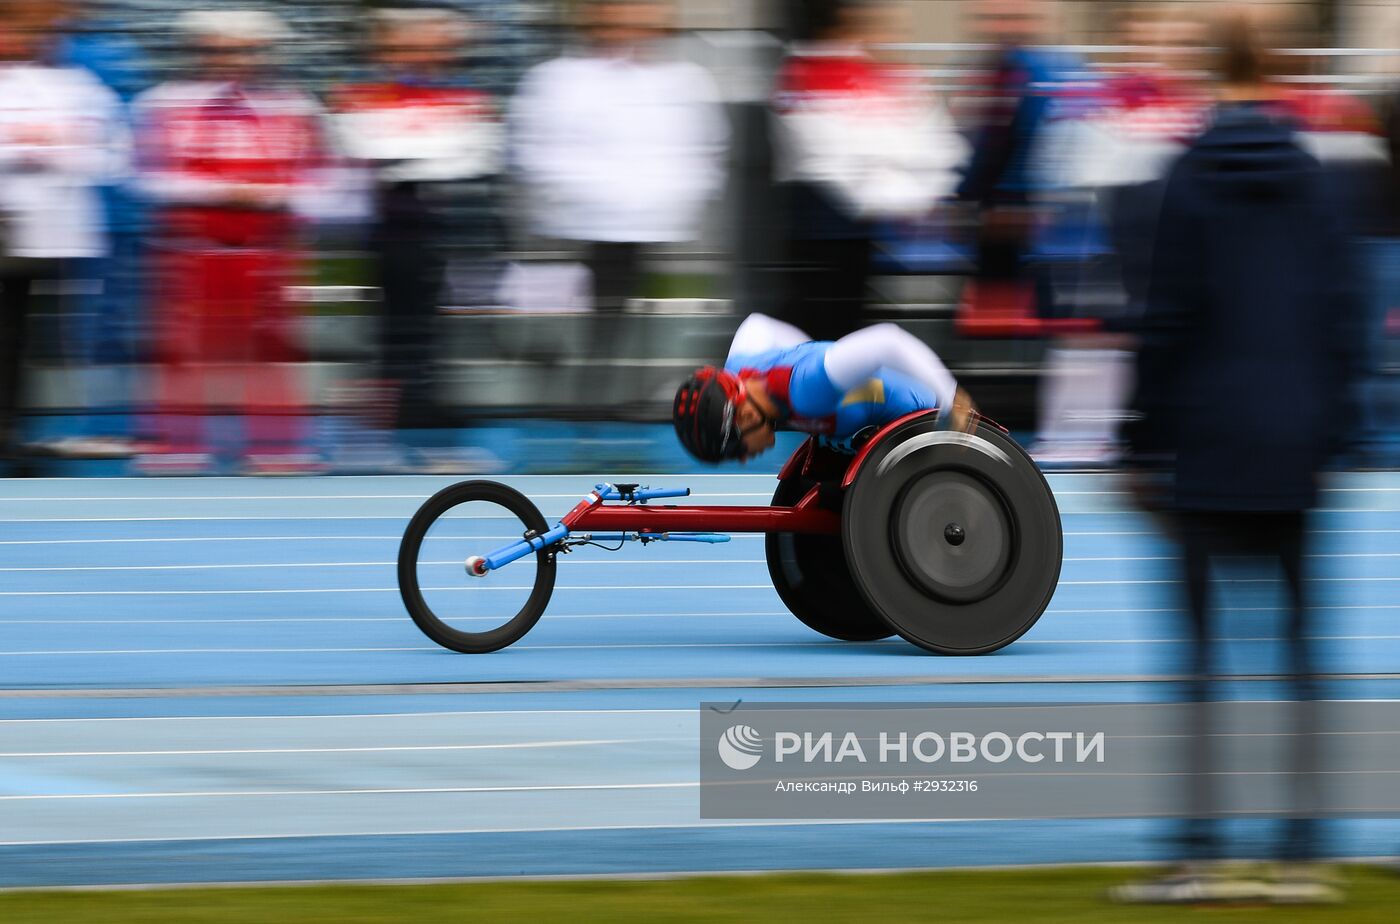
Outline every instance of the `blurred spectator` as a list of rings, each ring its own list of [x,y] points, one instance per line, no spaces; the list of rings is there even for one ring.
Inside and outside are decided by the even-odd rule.
[[[629,297],[640,296],[644,245],[696,240],[704,209],[724,182],[722,156],[728,132],[716,85],[701,67],[665,57],[661,41],[670,32],[671,5],[657,0],[586,0],[582,12],[582,47],[528,71],[512,103],[514,154],[530,203],[529,228],[538,236],[581,245],[591,274],[595,307],[618,311]]]
[[[132,454],[130,413],[136,396],[135,372],[139,327],[143,320],[144,254],[142,249],[145,215],[144,205],[123,177],[102,187],[103,226],[109,238],[109,252],[105,257],[82,261],[74,273],[90,283],[89,290],[75,295],[74,309],[65,314],[69,358],[75,363],[72,374],[82,406],[76,421],[76,433],[50,444],[56,454],[72,457],[108,457]],[[91,0],[54,0],[46,5],[54,23],[46,57],[54,66],[87,68],[122,100],[123,131],[129,131],[127,103],[148,86],[143,51],[117,31],[117,24],[98,15]]]
[[[896,10],[889,3],[872,0],[808,0],[800,5],[797,38],[778,77],[775,110],[775,156],[778,179],[787,185],[791,273],[783,319],[821,340],[836,340],[860,325],[872,268],[872,243],[879,222],[925,218],[937,201],[950,194],[957,181],[954,171],[966,158],[967,148],[941,106],[917,92],[913,82],[870,57],[870,46],[897,38]]]
[[[53,23],[53,30],[49,44],[49,59],[57,65],[86,68],[94,74],[123,101],[128,101],[150,86],[142,49],[122,34],[120,24],[98,13],[96,0],[51,0],[45,5]]]
[[[30,312],[37,282],[43,281],[62,293],[54,283],[68,278],[72,261],[98,258],[106,252],[99,187],[122,175],[129,149],[119,116],[119,100],[86,70],[51,66],[43,61],[51,18],[47,5],[37,0],[7,0],[0,8],[5,24],[0,36],[0,140],[0,453],[13,458],[18,454],[22,374]]]
[[[296,319],[283,288],[297,275],[302,259],[296,208],[313,191],[322,154],[318,106],[307,94],[271,84],[269,55],[290,36],[277,16],[257,10],[186,12],[180,20],[197,60],[192,80],[163,83],[139,97],[135,105],[141,187],[159,208],[154,220],[156,292],[153,305],[155,350],[158,363],[155,406],[161,449],[141,459],[144,470],[169,473],[207,471],[213,461],[212,412],[242,408],[246,430],[241,440],[249,472],[293,474],[316,467],[308,452],[304,400],[292,362],[298,358]]]
[[[1400,460],[1400,375],[1386,368],[1386,350],[1400,338],[1400,90],[1393,90],[1385,102],[1384,135],[1388,158],[1386,178],[1378,202],[1378,220],[1366,244],[1370,311],[1366,341],[1370,344],[1367,381],[1363,391],[1364,422],[1362,443],[1367,451],[1369,464],[1394,467]]]
[[[1280,566],[1286,585],[1287,700],[1295,702],[1291,775],[1296,811],[1276,845],[1279,858],[1296,864],[1317,858],[1320,796],[1315,772],[1317,668],[1305,574],[1305,513],[1316,501],[1319,471],[1350,434],[1355,418],[1349,400],[1360,352],[1357,298],[1347,245],[1328,183],[1318,163],[1300,148],[1293,122],[1279,111],[1275,92],[1265,83],[1268,60],[1254,25],[1241,13],[1225,18],[1217,44],[1222,87],[1211,125],[1172,169],[1165,190],[1143,332],[1135,407],[1142,415],[1129,432],[1135,456],[1170,458],[1169,504],[1176,514],[1191,632],[1192,767],[1185,846],[1188,859],[1197,863],[1222,857],[1210,739],[1222,654],[1213,636],[1219,618],[1208,603],[1211,573],[1239,553],[1265,556]],[[1126,900],[1168,902],[1237,898],[1250,886],[1194,864],[1164,879],[1125,887],[1117,896]],[[1309,865],[1287,865],[1276,882],[1261,885],[1264,895],[1283,901],[1335,900],[1336,892]]]
[[[1026,316],[1037,301],[1036,287],[1026,267],[1026,258],[1038,221],[1033,194],[1037,183],[1035,157],[1052,104],[1051,89],[1057,82],[1061,63],[1053,54],[1031,47],[1044,33],[1051,0],[978,0],[974,8],[975,28],[980,40],[996,47],[987,65],[988,77],[977,101],[973,156],[958,193],[979,209],[975,278],[965,288],[963,312],[987,315]]]
[[[1093,264],[1112,268],[1111,293],[1089,312],[1104,321],[1101,332],[1058,337],[1046,350],[1039,392],[1039,429],[1032,453],[1039,462],[1059,464],[1111,464],[1117,457],[1116,434],[1132,387],[1130,341],[1145,300],[1165,173],[1206,126],[1210,91],[1199,78],[1193,51],[1206,42],[1205,25],[1184,17],[1182,11],[1137,5],[1125,13],[1119,43],[1139,48],[1132,58],[1106,74],[1098,106],[1079,121],[1065,146],[1073,149],[1067,180],[1071,187],[1093,193],[1097,215],[1112,243],[1112,260]]]
[[[397,424],[401,426],[427,426],[440,417],[434,390],[434,319],[444,299],[449,265],[471,285],[458,285],[450,303],[484,303],[495,290],[490,260],[503,244],[495,181],[501,170],[504,151],[503,131],[494,101],[466,78],[459,68],[470,24],[457,13],[443,8],[383,9],[376,14],[371,42],[376,73],[364,82],[343,88],[334,95],[332,122],[341,151],[374,169],[376,211],[370,247],[376,258],[383,303],[380,338],[382,378],[397,392]]]
[[[1358,421],[1357,460],[1368,466],[1395,465],[1399,422],[1392,382],[1383,372],[1388,314],[1400,301],[1400,264],[1394,244],[1396,216],[1388,196],[1395,163],[1386,138],[1386,125],[1367,101],[1331,83],[1330,71],[1338,62],[1330,56],[1292,54],[1282,59],[1290,74],[1313,82],[1289,85],[1280,100],[1299,125],[1300,144],[1320,161],[1336,191],[1340,215],[1348,232],[1359,238],[1358,265],[1369,311],[1366,320],[1366,374],[1359,384],[1362,414]],[[1319,30],[1312,29],[1295,38],[1292,43],[1310,48],[1320,44]],[[1290,12],[1289,22],[1308,22],[1305,11]]]
[[[1159,14],[1141,13],[1129,34],[1134,44],[1153,46],[1143,65],[1119,76],[1110,84],[1111,109],[1093,122],[1097,144],[1091,145],[1083,161],[1085,169],[1078,181],[1099,191],[1118,261],[1126,303],[1123,315],[1130,329],[1143,312],[1162,192],[1167,172],[1209,123],[1212,90],[1202,77],[1200,54],[1209,39],[1207,26],[1178,7]]]

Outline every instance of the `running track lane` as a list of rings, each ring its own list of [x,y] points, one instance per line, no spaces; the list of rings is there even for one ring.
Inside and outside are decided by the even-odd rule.
[[[1104,475],[1052,475],[1067,534],[1063,580],[1049,611],[1026,637],[997,655],[956,660],[926,655],[897,639],[857,646],[817,637],[788,615],[768,583],[760,538],[740,536],[726,546],[663,545],[575,555],[561,562],[557,591],[541,624],[513,649],[483,657],[458,656],[428,644],[402,613],[392,569],[400,532],[419,502],[453,479],[410,477],[304,479],[37,480],[0,484],[0,885],[624,873],[720,869],[861,868],[1146,859],[1161,855],[1155,827],[1141,821],[828,824],[708,824],[697,818],[696,709],[700,700],[1139,701],[1165,698],[1180,659],[1167,547]],[[1400,698],[1400,476],[1382,473],[1341,476],[1323,498],[1312,584],[1334,697]],[[1237,583],[1225,592],[1236,696],[1277,698],[1276,600],[1266,584]],[[619,477],[615,480],[689,484],[703,503],[765,503],[772,476]],[[556,517],[599,477],[506,478]],[[1336,846],[1354,856],[1394,853],[1400,825],[1379,821],[1345,825]],[[1262,828],[1245,826],[1244,842],[1260,842]]]

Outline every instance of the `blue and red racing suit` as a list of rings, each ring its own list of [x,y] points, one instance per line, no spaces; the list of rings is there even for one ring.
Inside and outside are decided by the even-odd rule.
[[[956,382],[928,347],[903,330],[888,324],[863,329],[838,341],[812,341],[794,327],[758,314],[750,316],[737,332],[725,365],[726,370],[744,377],[762,374],[767,392],[780,409],[780,427],[845,440],[868,426],[885,424],[914,411],[932,409],[952,402]]]

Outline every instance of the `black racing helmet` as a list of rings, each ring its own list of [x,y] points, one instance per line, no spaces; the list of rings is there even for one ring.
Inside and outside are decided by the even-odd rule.
[[[739,376],[723,369],[708,366],[697,370],[677,391],[673,408],[673,421],[678,438],[687,451],[699,461],[716,464],[725,460],[742,458],[744,454],[743,438],[737,423],[737,409],[747,396]]]

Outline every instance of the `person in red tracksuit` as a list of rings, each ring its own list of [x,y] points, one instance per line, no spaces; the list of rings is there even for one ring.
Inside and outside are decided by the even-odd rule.
[[[246,467],[254,473],[296,472],[314,467],[314,459],[304,451],[303,396],[289,364],[298,358],[292,314],[282,291],[297,274],[299,259],[297,205],[313,185],[321,155],[318,105],[302,92],[271,87],[265,82],[267,53],[285,32],[278,18],[260,11],[187,12],[180,23],[191,36],[199,61],[195,80],[161,83],[134,102],[141,187],[157,208],[153,342],[158,366],[154,403],[160,449],[138,461],[148,472],[206,471],[212,463],[208,413],[240,408],[245,416]]]

